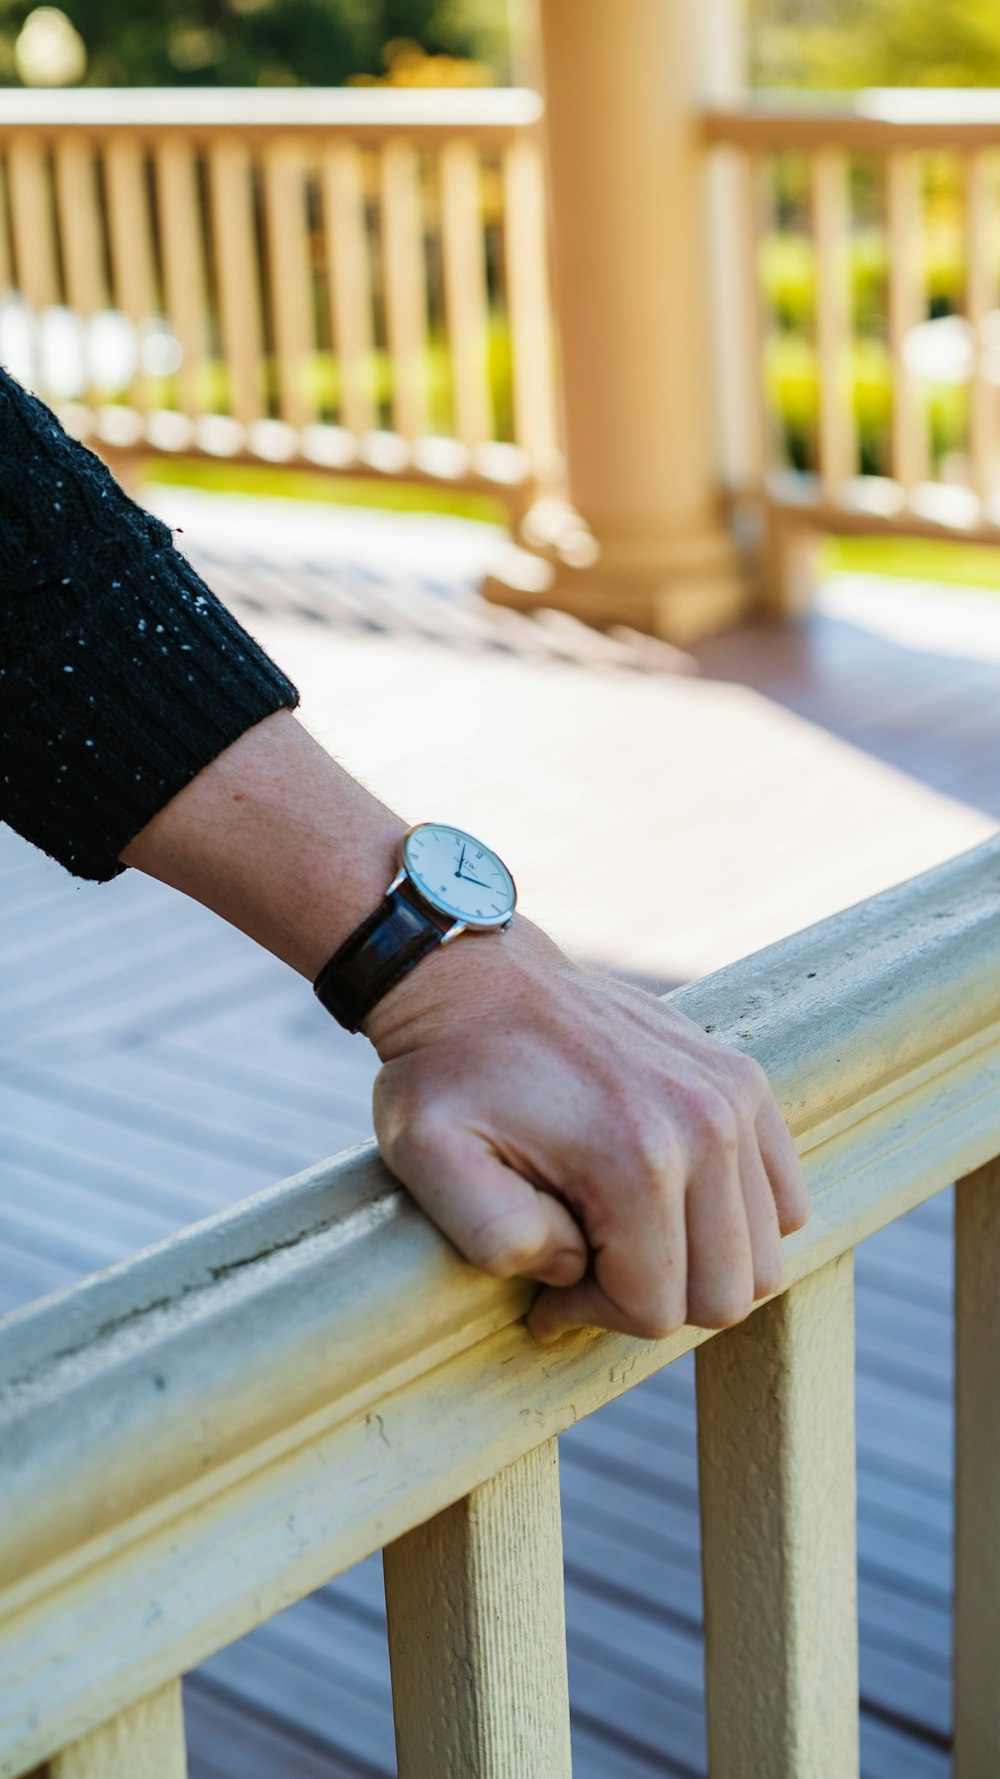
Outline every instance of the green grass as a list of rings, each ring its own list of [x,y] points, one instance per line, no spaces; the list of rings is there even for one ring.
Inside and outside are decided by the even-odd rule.
[[[141,468],[144,483],[189,486],[207,491],[408,513],[429,512],[506,526],[509,518],[501,501],[490,496],[388,479],[336,475],[282,466],[217,463],[197,459],[148,457]],[[1000,548],[945,540],[884,537],[834,537],[824,539],[821,561],[822,573],[850,572],[933,581],[1000,591]]]
[[[845,572],[873,574],[898,578],[927,580],[989,590],[1000,590],[1000,547],[944,540],[883,537],[836,537],[824,539],[821,563],[823,573]]]
[[[282,466],[217,463],[196,459],[148,457],[140,467],[143,483],[189,486],[211,492],[248,495],[259,498],[275,497],[331,505],[371,508],[397,512],[428,512],[451,515],[486,523],[506,525],[509,519],[503,503],[493,496],[388,479],[336,475]]]

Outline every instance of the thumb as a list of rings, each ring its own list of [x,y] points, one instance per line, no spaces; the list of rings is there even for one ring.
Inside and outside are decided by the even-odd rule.
[[[389,1165],[432,1220],[469,1262],[497,1278],[529,1277],[550,1285],[571,1286],[583,1277],[588,1263],[588,1249],[583,1233],[564,1203],[549,1192],[540,1190],[499,1157],[487,1138],[473,1132],[440,1126],[431,1141],[426,1133],[419,1145],[409,1145],[404,1137],[395,1143]]]

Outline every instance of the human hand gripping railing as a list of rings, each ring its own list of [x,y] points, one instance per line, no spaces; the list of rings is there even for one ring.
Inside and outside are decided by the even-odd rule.
[[[522,1327],[531,1285],[495,1282],[460,1262],[365,1147],[321,1166],[7,1321],[0,1329],[3,1412],[0,1775],[8,1779],[47,1759],[57,1779],[178,1779],[185,1766],[177,1675],[379,1546],[384,1546],[400,1779],[563,1779],[570,1773],[555,1435],[691,1347],[698,1347],[700,1468],[705,1571],[709,1749],[713,1779],[858,1772],[851,1251],[857,1242],[957,1177],[958,1371],[956,1638],[956,1776],[971,1779],[992,1768],[1000,1748],[1000,1706],[984,1630],[1000,1611],[1000,1542],[994,1534],[1000,1303],[1000,844],[998,840],[679,992],[683,1011],[765,1064],[802,1151],[815,1202],[810,1225],[787,1242],[787,1288],[723,1336],[687,1328],[659,1344],[585,1332],[540,1350]]]

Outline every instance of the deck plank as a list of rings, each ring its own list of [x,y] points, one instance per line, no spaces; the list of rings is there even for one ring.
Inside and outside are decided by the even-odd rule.
[[[977,841],[1000,820],[1000,664],[909,649],[828,602],[803,632],[744,631],[701,648],[702,680],[683,681],[618,660],[594,665],[526,620],[494,623],[460,575],[449,584],[358,560],[341,565],[342,604],[328,564],[267,562],[255,583],[253,554],[217,542],[213,561],[253,626],[305,681],[305,716],[380,793],[417,813],[433,805],[495,834],[503,850],[529,857],[530,905],[590,960],[668,986],[690,967],[707,967]],[[369,1134],[374,1059],[366,1045],[337,1030],[292,974],[204,912],[130,872],[110,886],[79,885],[0,829],[0,1179],[0,1308],[6,1311]],[[864,1779],[945,1779],[949,1728],[951,1464],[951,1194],[942,1194],[858,1251],[859,1591]],[[578,1779],[695,1779],[703,1770],[700,1573],[692,1368],[685,1360],[570,1431],[561,1440],[575,1772]],[[206,1663],[186,1684],[192,1779],[388,1779],[394,1769],[380,1569],[374,1558]],[[629,829],[644,828],[645,860],[670,893],[645,905],[623,935],[610,881],[576,896],[574,850],[593,821],[605,822],[612,851]],[[453,694],[477,741],[457,766],[447,725],[430,722],[420,801],[412,763],[394,757],[372,693],[401,701]],[[515,702],[525,721],[499,768],[476,776],[489,722]],[[797,812],[795,822],[753,821],[760,785]]]

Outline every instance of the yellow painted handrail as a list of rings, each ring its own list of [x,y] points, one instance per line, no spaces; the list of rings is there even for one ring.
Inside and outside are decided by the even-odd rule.
[[[305,1173],[0,1324],[2,1586],[0,1590],[0,1775],[10,1779],[154,1692],[213,1651],[378,1547],[402,1538],[522,1459],[564,1428],[691,1348],[718,1341],[690,1328],[659,1344],[583,1332],[546,1351],[533,1346],[521,1323],[531,1286],[493,1282],[462,1263],[365,1147]],[[831,1272],[858,1242],[924,1198],[1000,1154],[1000,842],[993,842],[677,993],[683,1011],[765,1064],[795,1133],[815,1197],[812,1221],[787,1244],[787,1292],[718,1344],[720,1355],[756,1340],[755,1376],[763,1377],[761,1352],[785,1355],[760,1412],[761,1541],[780,1501],[792,1527],[827,1511],[790,1461],[818,1386],[808,1367],[835,1357],[807,1328],[842,1328],[849,1274]],[[848,1595],[835,1580],[852,1523],[848,1500],[835,1537],[803,1540],[801,1561],[750,1603],[788,1633],[788,1694],[810,1722],[813,1645],[790,1601],[787,1576],[831,1603],[821,1629],[827,1659],[842,1619],[841,1666],[852,1686]],[[436,1588],[460,1585],[429,1546],[406,1551]],[[469,1557],[461,1586],[492,1587],[488,1565]],[[709,1621],[709,1665],[735,1660],[732,1640],[715,1643]],[[722,1440],[713,1501],[725,1505],[730,1487]],[[539,1525],[551,1523],[544,1480],[530,1485]],[[728,1580],[733,1625],[746,1621],[748,1604]],[[721,1385],[710,1371],[702,1393],[716,1418]],[[724,1543],[720,1519],[708,1513],[705,1549]],[[799,1297],[800,1282],[836,1276],[833,1285]],[[718,1707],[719,1774],[728,1772]],[[837,1423],[837,1437],[852,1452],[850,1426]]]

